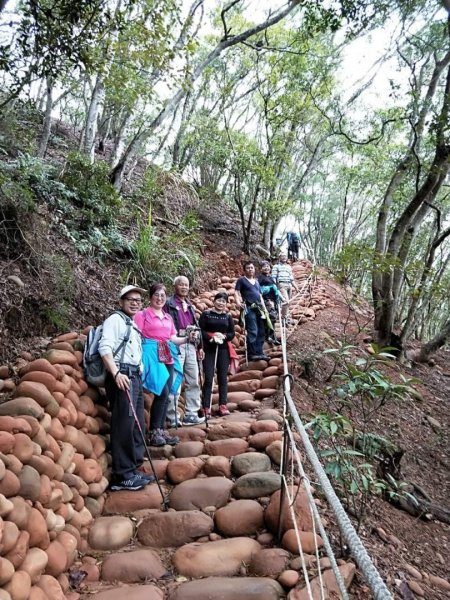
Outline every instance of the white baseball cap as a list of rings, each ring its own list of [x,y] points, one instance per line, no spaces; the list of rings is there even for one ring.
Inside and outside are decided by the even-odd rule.
[[[128,285],[124,287],[120,291],[119,295],[119,299],[122,299],[125,295],[131,291],[137,291],[142,294],[144,294],[147,292],[144,289],[133,285]]]

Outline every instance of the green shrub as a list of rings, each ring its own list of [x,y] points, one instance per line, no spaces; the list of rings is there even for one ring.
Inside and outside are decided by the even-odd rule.
[[[42,127],[42,114],[31,101],[25,101],[17,99],[14,103],[14,107],[3,109],[0,118],[0,155],[15,157],[20,154],[34,153],[36,148],[36,141],[39,137]],[[0,93],[0,103],[6,99],[6,94]]]
[[[44,320],[56,331],[63,331],[69,329],[70,306],[72,305],[75,295],[75,278],[71,263],[67,258],[59,255],[47,255],[42,258],[41,269],[46,274],[47,286],[51,291],[51,295],[42,301],[41,313]]]
[[[200,241],[196,231],[198,227],[198,223],[194,215],[190,214],[185,216],[176,233],[167,233],[159,234],[152,225],[150,221],[145,225],[141,226],[137,239],[131,245],[132,258],[125,280],[135,279],[148,288],[153,282],[158,281],[170,286],[173,279],[176,275],[184,274],[192,280],[197,270],[201,266],[200,247]]]
[[[109,166],[104,160],[91,163],[87,157],[78,153],[73,152],[68,154],[64,168],[60,175],[61,181],[70,193],[72,203],[77,209],[73,215],[77,222],[79,229],[86,230],[94,226],[101,227],[106,227],[112,224],[118,214],[121,204],[121,197],[109,180]]]
[[[324,461],[325,469],[346,507],[357,520],[358,526],[363,522],[372,496],[383,493],[389,495],[392,486],[390,482],[378,475],[376,465],[371,464],[367,460],[377,460],[379,464],[385,459],[394,457],[397,449],[395,444],[373,432],[379,422],[380,412],[387,403],[404,401],[411,393],[411,384],[418,380],[405,378],[400,374],[401,383],[393,382],[382,370],[383,365],[392,365],[392,356],[389,352],[390,348],[380,348],[373,344],[374,355],[356,356],[357,346],[345,343],[338,343],[338,347],[325,350],[323,354],[331,358],[334,363],[333,369],[327,380],[332,382],[325,390],[326,409],[314,417],[308,424],[319,454]]]

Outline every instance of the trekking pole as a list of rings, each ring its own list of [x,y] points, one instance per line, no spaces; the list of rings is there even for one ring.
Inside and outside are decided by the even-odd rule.
[[[200,390],[201,407],[204,408],[203,403],[204,394],[203,391],[203,378],[202,371],[203,371],[202,367],[201,362],[198,356],[198,352],[196,353],[198,368]],[[206,411],[204,411],[205,424],[207,431],[208,429],[208,417],[206,413]]]
[[[168,511],[168,503],[169,501],[167,497],[165,497],[157,476],[151,456],[150,451],[146,442],[144,434],[133,404],[130,394],[129,390],[126,390],[126,394],[132,411],[135,422],[137,426],[143,443],[146,450],[146,453],[158,487],[162,498],[163,511]]]
[[[246,307],[242,308],[241,309],[241,314],[240,319],[244,337],[244,344],[245,358],[246,366],[248,366],[248,356],[247,339],[247,335],[245,319],[246,311],[247,311]]]
[[[214,361],[213,374],[213,383],[216,370],[217,365],[218,351],[218,346],[216,343],[215,357]],[[212,405],[212,389],[211,392],[209,404],[209,409],[211,413]],[[217,380],[218,382],[218,377]]]

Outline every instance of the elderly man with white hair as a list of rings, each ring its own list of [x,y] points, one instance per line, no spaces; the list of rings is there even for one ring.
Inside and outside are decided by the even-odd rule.
[[[198,360],[203,360],[204,355],[202,347],[197,350],[197,345],[191,342],[179,346],[180,355],[179,360],[183,370],[185,385],[184,393],[185,403],[185,413],[181,425],[186,426],[191,426],[203,423],[205,419],[197,415],[201,405],[201,395],[199,381],[199,365]],[[164,309],[173,319],[178,336],[186,336],[186,329],[191,326],[198,326],[194,308],[188,297],[190,286],[188,278],[184,276],[177,276],[173,283],[175,293],[167,299]],[[167,418],[173,427],[177,422],[177,410],[179,394],[175,397],[170,397]]]

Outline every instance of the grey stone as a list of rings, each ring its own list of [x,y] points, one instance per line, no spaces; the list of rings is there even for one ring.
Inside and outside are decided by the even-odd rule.
[[[249,473],[240,477],[235,483],[232,490],[233,496],[237,498],[245,498],[252,499],[270,495],[281,488],[281,479],[280,475],[273,472],[259,472],[255,473]]]
[[[245,577],[228,578],[226,577],[211,577],[201,580],[188,582],[181,585],[169,595],[169,600],[209,600],[220,597],[220,600],[278,600],[285,597],[285,592],[279,583],[269,578]],[[220,589],[220,596],[217,594]]]
[[[271,463],[269,457],[265,454],[254,452],[249,452],[247,453],[241,454],[234,457],[232,463],[232,469],[234,474],[238,476],[244,475],[248,473],[270,471],[271,469]]]

